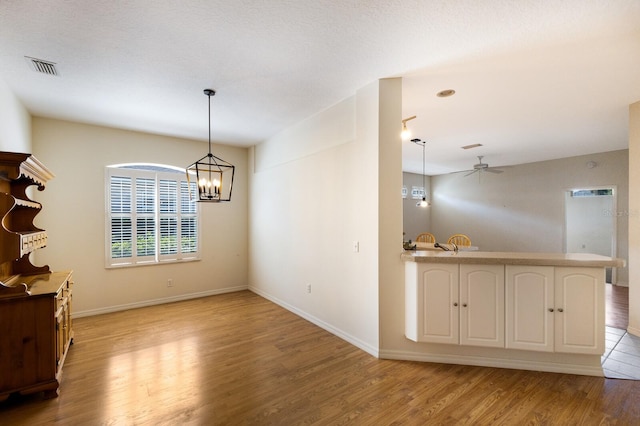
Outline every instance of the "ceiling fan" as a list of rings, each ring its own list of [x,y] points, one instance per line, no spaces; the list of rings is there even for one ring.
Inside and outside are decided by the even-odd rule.
[[[491,168],[487,163],[483,163],[482,160],[483,156],[478,156],[479,163],[474,165],[472,170],[468,170],[468,173],[464,175],[465,177],[471,175],[475,173],[487,172],[496,173],[501,173],[504,171],[503,170],[495,168]]]

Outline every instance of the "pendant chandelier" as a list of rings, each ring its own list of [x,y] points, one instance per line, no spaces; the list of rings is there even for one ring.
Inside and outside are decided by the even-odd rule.
[[[208,96],[209,102],[209,139],[208,137],[209,149],[208,154],[195,162],[186,168],[187,179],[189,184],[190,199],[193,201],[208,202],[227,202],[231,200],[232,189],[235,169],[235,166],[213,155],[211,147],[211,97],[215,95],[215,91],[211,89],[205,89],[204,94]],[[197,184],[197,199],[195,194],[192,190],[191,182],[193,179]]]

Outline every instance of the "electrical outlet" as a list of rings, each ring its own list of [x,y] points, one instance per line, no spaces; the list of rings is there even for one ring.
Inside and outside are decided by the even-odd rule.
[[[170,277],[167,281],[167,287],[173,287],[173,281]]]
[[[359,252],[359,241],[354,241],[353,240],[352,245],[353,252]]]
[[[307,288],[305,289],[307,289],[307,293],[311,293],[311,284],[307,284]]]

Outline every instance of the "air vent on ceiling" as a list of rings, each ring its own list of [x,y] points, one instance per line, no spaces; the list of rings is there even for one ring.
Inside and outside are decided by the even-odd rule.
[[[483,146],[483,145],[479,143],[475,143],[477,144],[474,144],[463,146],[461,148],[466,150],[467,149],[471,149]]]
[[[33,71],[49,75],[57,76],[60,74],[56,68],[56,63],[49,61],[44,60],[31,57],[25,56],[25,58]]]

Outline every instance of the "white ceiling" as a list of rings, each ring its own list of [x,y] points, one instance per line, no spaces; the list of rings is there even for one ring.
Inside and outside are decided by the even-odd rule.
[[[207,99],[201,90],[211,87],[219,93],[212,99],[212,138],[223,143],[250,146],[354,94],[359,88],[379,78],[403,76],[403,116],[418,115],[408,124],[416,137],[427,140],[427,175],[471,168],[481,154],[492,167],[628,148],[628,105],[640,100],[640,0],[458,0],[367,0],[207,0],[117,2],[109,0],[1,0],[0,5],[0,76],[33,115],[203,140],[207,138]],[[422,173],[422,149],[407,142],[403,145],[404,169]],[[55,62],[61,76],[55,77],[31,72],[24,55]],[[446,88],[458,92],[451,98],[436,98],[435,93]],[[463,151],[460,146],[481,142],[483,147]]]

